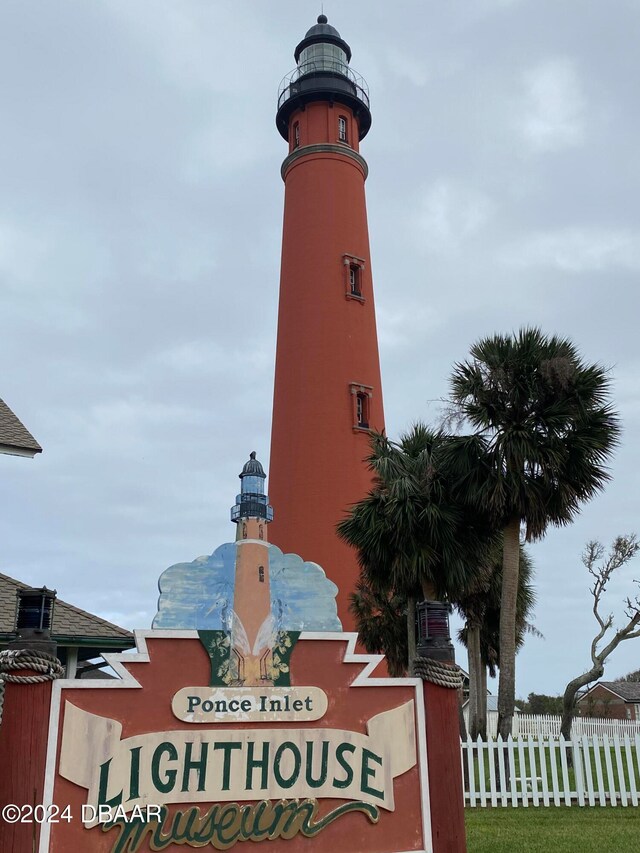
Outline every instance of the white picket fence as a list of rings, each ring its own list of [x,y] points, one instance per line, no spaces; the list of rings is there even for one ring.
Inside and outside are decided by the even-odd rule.
[[[640,735],[605,735],[575,735],[569,742],[560,737],[509,737],[505,743],[502,738],[473,741],[469,739],[461,743],[465,806],[504,806],[595,806],[638,805],[640,785]],[[569,754],[573,760],[570,767]]]
[[[605,718],[575,717],[572,724],[572,737],[579,737],[586,735],[614,735],[634,737],[636,734],[640,734],[640,722]],[[530,715],[521,714],[514,715],[512,730],[513,736],[542,735],[559,737],[561,717],[553,715]]]
[[[572,730],[572,736],[593,735],[626,735],[633,737],[640,732],[640,721],[633,721],[599,718],[577,717],[573,719]],[[519,736],[538,735],[559,737],[560,731],[561,717],[553,715],[536,715],[514,714],[512,726],[512,736]],[[488,713],[487,718],[487,735],[495,739],[497,735],[497,713]]]

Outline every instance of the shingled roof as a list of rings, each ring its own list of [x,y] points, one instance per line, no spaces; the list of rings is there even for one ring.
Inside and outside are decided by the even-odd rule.
[[[624,681],[618,682],[610,682],[600,681],[598,684],[616,694],[626,702],[635,703],[640,703],[640,683],[636,682],[628,682]]]
[[[125,629],[66,602],[56,597],[54,608],[52,635],[55,640],[66,644],[89,643],[111,647],[126,648],[134,645],[133,634]],[[11,637],[15,624],[17,590],[29,588],[29,586],[0,572],[0,642]]]
[[[42,451],[42,448],[31,434],[4,401],[0,398],[0,452],[16,455],[31,456]]]

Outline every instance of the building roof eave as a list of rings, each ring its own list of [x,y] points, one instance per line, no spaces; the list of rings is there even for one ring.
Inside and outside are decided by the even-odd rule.
[[[29,458],[33,458],[38,453],[42,453],[42,448],[33,449],[4,443],[0,442],[0,453],[7,455],[11,455]]]
[[[42,451],[42,447],[10,408],[4,400],[0,399],[0,453],[23,456],[32,456]]]
[[[81,637],[70,635],[53,635],[51,639],[60,646],[65,647],[89,647],[104,648],[105,650],[114,649],[125,649],[135,647],[135,639],[132,634],[130,639],[123,637],[122,639],[97,636],[93,637]],[[15,633],[0,633],[0,646],[15,640]]]
[[[606,690],[624,702],[634,704],[634,701],[623,696],[619,693],[612,689],[609,685],[609,683],[598,681],[581,696],[577,701],[580,702],[586,698],[590,693],[598,687],[600,687]]]

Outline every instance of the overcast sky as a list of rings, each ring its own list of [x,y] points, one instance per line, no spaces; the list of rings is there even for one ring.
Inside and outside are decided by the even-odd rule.
[[[319,3],[227,0],[4,0],[0,5],[0,365],[0,394],[45,448],[35,460],[0,456],[0,570],[23,581],[57,588],[60,597],[129,628],[148,627],[157,607],[157,577],[169,565],[209,553],[235,535],[227,516],[238,487],[237,476],[251,449],[268,465],[283,196],[280,166],[287,150],[274,125],[278,81],[294,66],[293,49],[320,12]],[[530,324],[571,337],[587,359],[608,365],[625,435],[612,465],[612,482],[569,529],[553,530],[532,549],[538,595],[535,622],[545,639],[529,639],[517,662],[517,694],[558,692],[586,667],[594,623],[581,554],[585,541],[640,530],[640,308],[639,5],[637,0],[472,0],[386,3],[335,0],[323,9],[353,49],[352,65],[370,83],[373,126],[361,149],[370,166],[367,193],[387,427],[393,438],[417,419],[435,420],[452,365],[481,336]],[[605,674],[611,678],[640,666],[640,639],[617,650]],[[609,587],[610,608],[618,614],[640,571],[640,558]]]

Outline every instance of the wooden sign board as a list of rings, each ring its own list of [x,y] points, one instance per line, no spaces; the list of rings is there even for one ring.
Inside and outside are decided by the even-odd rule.
[[[282,634],[279,679],[242,686],[216,679],[215,631],[137,631],[137,654],[104,655],[120,678],[101,681],[60,681],[54,682],[44,803],[49,819],[42,829],[38,853],[172,851],[233,849],[247,840],[264,846],[263,851],[355,853],[432,853],[428,792],[423,689],[421,680],[376,678],[371,673],[381,658],[355,653],[356,634],[341,633]]]

